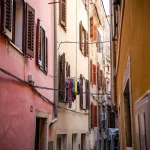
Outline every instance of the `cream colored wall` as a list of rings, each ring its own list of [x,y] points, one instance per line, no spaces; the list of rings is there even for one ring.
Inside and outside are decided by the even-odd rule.
[[[72,134],[77,134],[77,148],[79,143],[80,145],[81,143],[81,134],[83,133],[87,134],[88,130],[88,111],[86,110],[81,110],[80,107],[80,100],[78,95],[74,103],[72,103],[72,107],[71,110],[75,112],[72,112],[64,109],[69,109],[68,107],[68,103],[65,103],[59,102],[58,105],[64,108],[58,108],[58,121],[53,125],[52,130],[52,139],[54,142],[54,146],[56,150],[57,140],[57,134],[67,134],[67,150],[71,150],[72,148]],[[57,18],[58,24],[57,28],[58,32],[57,34],[58,42],[58,47],[60,42],[68,41],[73,42],[79,42],[79,24],[81,20],[85,30],[88,30],[88,23],[87,12],[81,0],[67,0],[67,24],[66,31],[67,29],[66,33],[59,24],[59,5],[57,5],[57,12],[58,10]],[[64,52],[66,61],[70,64],[71,71],[70,69],[70,77],[74,77],[79,78],[81,73],[87,80],[88,78],[88,57],[84,57],[79,48],[79,44],[73,43],[70,44],[66,43],[65,44],[61,44],[59,49],[58,51],[58,55],[62,55]],[[86,148],[87,150],[89,149],[88,142],[88,136],[86,136],[87,140]]]

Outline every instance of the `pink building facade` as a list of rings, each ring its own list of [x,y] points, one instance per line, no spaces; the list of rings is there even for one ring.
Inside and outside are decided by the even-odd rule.
[[[48,4],[49,0],[6,0],[6,4],[3,0],[0,3],[0,25],[1,23],[0,31],[1,29],[0,36],[0,150],[29,150],[48,149],[48,141],[50,140],[49,129],[50,131],[49,125],[52,117],[54,102],[54,91],[41,89],[34,87],[37,86],[54,88],[53,61],[52,30],[51,11],[51,7],[53,7]]]

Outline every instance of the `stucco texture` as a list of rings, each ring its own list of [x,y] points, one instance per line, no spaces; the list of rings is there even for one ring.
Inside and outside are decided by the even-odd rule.
[[[150,55],[149,47],[150,39],[149,37],[150,33],[149,27],[150,25],[150,17],[149,13],[150,5],[150,1],[148,0],[141,1],[139,0],[126,0],[125,3],[124,15],[122,29],[121,41],[119,61],[118,69],[117,74],[117,96],[118,100],[120,96],[121,101],[121,108],[122,114],[121,118],[123,118],[122,127],[122,137],[123,147],[125,150],[125,139],[124,118],[124,106],[123,99],[122,82],[124,74],[128,56],[130,55],[130,76],[131,80],[132,104],[133,128],[133,135],[134,139],[133,143],[134,149],[136,149],[135,144],[135,139],[134,112],[134,105],[137,100],[148,90],[150,89],[150,71],[149,73],[150,65],[149,61]]]

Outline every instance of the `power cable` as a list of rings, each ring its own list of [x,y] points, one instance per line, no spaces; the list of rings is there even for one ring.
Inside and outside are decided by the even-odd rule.
[[[103,0],[101,0],[101,1],[105,15],[107,21],[109,26],[110,28],[110,26],[106,13],[104,5]]]
[[[62,109],[76,113],[86,115],[90,114],[88,113],[84,113],[78,112],[74,110],[69,109],[59,106],[57,107],[61,109]]]
[[[26,81],[23,80],[12,74],[5,70],[1,68],[0,67],[0,71],[8,75],[9,76],[13,77],[14,78],[24,84],[29,86],[29,88],[30,86],[32,90],[38,94],[41,98],[45,100],[49,103],[53,105],[54,105],[54,103],[44,96],[39,92],[35,89],[35,87]]]
[[[60,48],[60,45],[65,43],[69,44],[68,43],[74,44],[72,43],[83,44],[92,44],[103,43],[107,43],[111,41],[98,42],[93,42],[89,43],[83,42],[85,43],[79,42],[75,42],[67,41],[63,41],[65,42],[60,42],[58,47],[57,50],[61,49]]]

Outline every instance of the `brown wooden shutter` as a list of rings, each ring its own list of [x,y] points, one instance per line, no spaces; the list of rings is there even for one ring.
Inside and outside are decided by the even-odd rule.
[[[97,122],[98,124],[97,120],[98,116],[97,111],[97,107],[98,106],[94,105],[94,127],[97,127]]]
[[[79,47],[80,45],[80,49],[82,52],[82,29],[83,31],[82,26],[82,21],[80,21],[79,28],[79,34],[80,38],[79,36],[80,42]]]
[[[68,62],[66,64],[66,77],[70,77],[70,66]]]
[[[92,84],[93,79],[92,81],[93,77],[93,73],[92,75],[93,70],[92,72],[93,68],[92,63],[92,58],[90,61],[90,80]]]
[[[100,68],[100,84],[102,87],[103,83],[103,72]]]
[[[93,33],[94,29],[93,30],[94,26],[94,20],[92,16],[90,19],[90,37],[92,38],[93,37]]]
[[[89,88],[90,90],[90,85],[88,80],[86,80],[86,108],[89,109],[90,103],[90,93],[89,95],[90,91]]]
[[[36,43],[37,57],[37,63],[40,67],[41,65],[41,60],[42,62],[41,53],[41,30],[40,23],[40,19],[38,19],[37,22],[37,28],[36,39]]]
[[[100,80],[100,66],[98,62],[97,65],[97,84],[99,90]]]
[[[12,36],[13,24],[13,0],[3,0],[2,2],[1,0],[2,12],[2,33],[11,40],[12,40]]]
[[[45,67],[44,65],[45,68],[45,72],[48,72],[48,39],[46,35],[45,38],[45,60],[44,58],[45,62]]]
[[[88,32],[86,32],[86,56],[90,55],[89,54],[88,43]]]
[[[68,65],[68,75],[70,78],[70,65]]]
[[[86,38],[87,34],[86,36],[86,30],[84,28],[84,56],[86,56],[87,52],[86,53],[87,49]]]
[[[97,27],[98,26],[94,25],[94,32],[93,39],[96,43],[97,41]]]
[[[25,51],[27,55],[32,56],[30,57],[34,57],[34,29],[35,15],[35,11],[27,2],[26,5],[26,51]]]
[[[60,24],[64,27],[66,27],[66,0],[60,0],[59,8],[60,6],[59,11],[59,16]]]
[[[96,86],[96,65],[93,65],[93,73],[94,79],[93,77],[93,82]]]
[[[95,111],[94,106],[95,105],[91,104],[91,127],[94,127],[94,115],[95,117],[94,113]]]
[[[65,90],[65,53],[63,53],[60,57],[60,63],[59,61],[60,65],[59,69],[60,73],[59,71],[60,74],[59,83],[59,89],[61,90]],[[60,94],[59,93],[60,98],[65,98],[65,91],[61,91],[59,92]]]
[[[94,77],[95,79],[94,70],[94,64],[92,64],[92,83],[95,84],[95,83],[94,79],[95,81]]]
[[[80,108],[83,109],[83,77],[84,76],[80,75]]]

